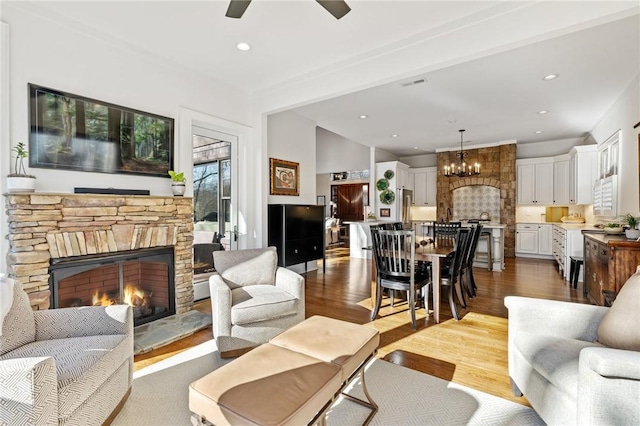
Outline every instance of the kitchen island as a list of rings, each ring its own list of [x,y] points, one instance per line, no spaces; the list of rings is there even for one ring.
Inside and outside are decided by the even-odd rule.
[[[350,257],[358,258],[371,259],[371,251],[372,243],[370,226],[392,223],[394,222],[384,221],[368,220],[370,221],[345,221],[344,224],[349,226]]]
[[[505,266],[504,257],[504,241],[506,224],[495,223],[489,222],[491,223],[482,223],[483,229],[491,232],[492,271],[503,271]],[[421,222],[413,222],[413,227],[416,232],[418,241],[420,241],[420,237],[428,237],[432,235],[431,230],[435,222],[433,221],[425,221]],[[487,262],[478,259],[474,259],[473,267],[487,267]],[[481,245],[485,243],[481,240],[478,246],[478,250],[487,250]],[[462,222],[462,226],[469,226],[473,224],[463,221]]]

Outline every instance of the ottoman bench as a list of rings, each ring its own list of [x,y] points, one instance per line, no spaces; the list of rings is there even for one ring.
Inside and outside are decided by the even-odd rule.
[[[349,383],[360,374],[367,402],[344,394],[346,398],[370,408],[371,412],[364,424],[368,424],[377,411],[377,406],[368,393],[364,379],[364,367],[375,355],[379,342],[379,332],[373,328],[320,316],[314,316],[287,330],[269,341],[192,383],[189,389],[189,407],[192,413],[192,423],[203,425],[297,425],[324,422],[324,415]]]

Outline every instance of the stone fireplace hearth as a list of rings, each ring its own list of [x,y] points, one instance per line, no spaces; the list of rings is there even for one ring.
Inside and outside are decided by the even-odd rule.
[[[6,194],[9,235],[9,252],[7,256],[8,274],[21,282],[30,299],[33,309],[49,309],[51,304],[50,271],[52,260],[106,254],[124,253],[141,249],[170,247],[174,249],[175,293],[175,307],[178,314],[191,310],[193,305],[193,207],[191,198],[163,196],[135,196],[80,194],[24,194]]]

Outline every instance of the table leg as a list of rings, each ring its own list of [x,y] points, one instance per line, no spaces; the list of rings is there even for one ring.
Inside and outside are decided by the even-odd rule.
[[[440,305],[440,265],[439,256],[430,256],[432,265],[432,283],[433,305],[434,319],[436,323],[439,323]]]

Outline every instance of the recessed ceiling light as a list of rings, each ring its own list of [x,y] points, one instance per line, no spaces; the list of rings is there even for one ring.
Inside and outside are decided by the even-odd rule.
[[[243,51],[247,51],[251,49],[251,47],[249,44],[244,42],[239,42],[236,47],[240,50]]]
[[[537,114],[543,115],[548,113],[550,111],[546,110],[542,110],[537,112],[539,113]]]
[[[533,133],[538,134],[540,134],[544,132],[540,130],[539,130],[538,130]]]
[[[555,79],[559,77],[559,74],[550,74],[543,77],[544,82],[545,81],[549,81]]]
[[[368,115],[363,115],[365,114],[361,115],[358,117],[361,119],[367,119],[368,117]]]
[[[391,136],[392,138],[396,138],[400,135],[396,134],[392,134]]]
[[[413,149],[416,150],[419,148],[416,146],[414,146]]]

